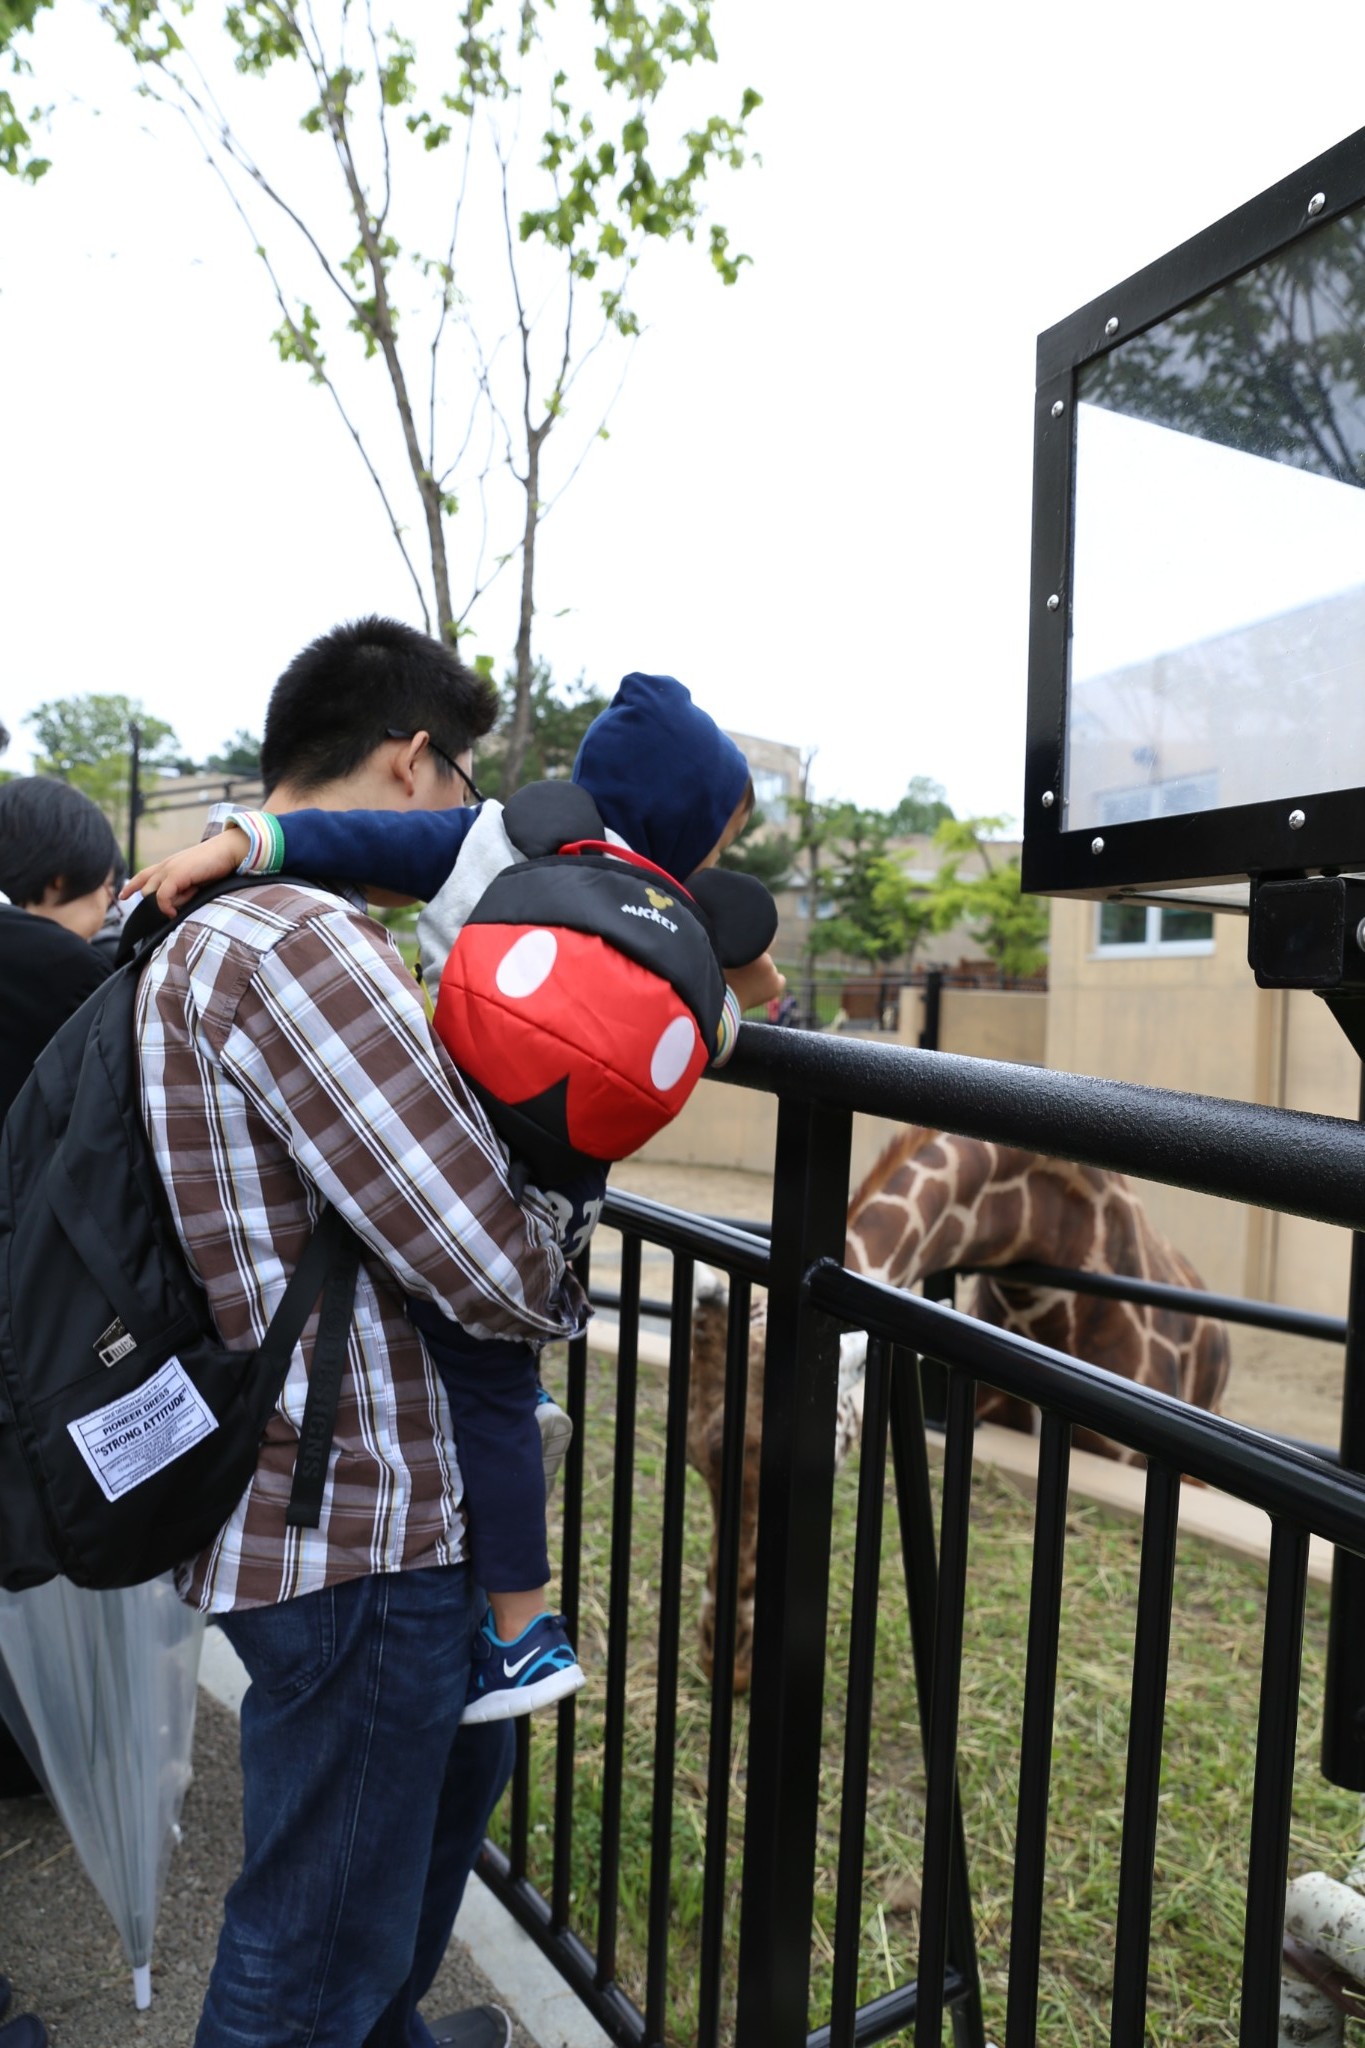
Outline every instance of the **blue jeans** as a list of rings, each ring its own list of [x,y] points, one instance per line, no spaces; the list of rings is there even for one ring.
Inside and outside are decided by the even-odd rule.
[[[252,1677],[241,1713],[244,1846],[243,1871],[228,1893],[218,1950],[194,2048],[431,2048],[433,2037],[415,2008],[435,1977],[491,1813],[511,1772],[514,1739],[507,1721],[462,1727],[474,1613],[467,1565],[357,1579],[273,1606],[225,1615],[219,1623]]]

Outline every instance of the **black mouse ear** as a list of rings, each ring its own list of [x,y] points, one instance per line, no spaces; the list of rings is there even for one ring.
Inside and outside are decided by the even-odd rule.
[[[732,870],[709,868],[695,871],[684,885],[710,918],[722,967],[744,966],[768,951],[777,932],[777,907],[769,890],[755,877]]]
[[[571,782],[555,780],[526,784],[515,792],[504,805],[503,825],[514,846],[529,858],[538,858],[556,852],[562,845],[580,840],[603,839],[606,832],[594,801],[585,789]]]

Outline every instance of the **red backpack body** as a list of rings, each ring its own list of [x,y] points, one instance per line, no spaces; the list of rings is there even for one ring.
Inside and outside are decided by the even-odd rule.
[[[455,941],[441,977],[434,1028],[511,1148],[552,1182],[586,1159],[610,1163],[637,1150],[681,1110],[714,1052],[725,996],[724,967],[755,959],[770,943],[777,917],[770,893],[747,875],[704,869],[681,884],[638,855],[606,843],[590,797],[574,784],[529,785],[510,801],[503,815],[510,839],[530,855],[495,876]]]

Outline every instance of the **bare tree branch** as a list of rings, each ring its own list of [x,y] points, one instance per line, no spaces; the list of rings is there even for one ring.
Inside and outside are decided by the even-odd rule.
[[[377,225],[381,233],[387,220],[392,197],[391,159],[386,103],[383,86],[383,65],[373,21],[372,0],[366,0],[365,12],[368,37],[374,62],[376,89],[378,96],[378,120],[382,145],[384,194],[383,203],[376,215]]]
[[[227,192],[230,202],[249,233],[264,265],[278,305],[313,376],[327,390],[380,498],[394,538],[414,586],[426,630],[430,631],[430,612],[419,574],[407,548],[402,527],[358,429],[351,418],[323,359],[304,330],[300,329],[288,305],[283,288],[265,247],[259,240],[239,196],[211,153],[207,159],[213,172]]]

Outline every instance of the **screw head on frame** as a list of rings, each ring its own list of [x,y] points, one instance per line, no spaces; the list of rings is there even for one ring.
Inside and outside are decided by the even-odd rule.
[[[1051,808],[1055,802],[1055,795],[1053,791],[1049,789],[1042,793],[1041,802],[1043,808]]]
[[[1092,839],[1091,848],[1092,854],[1098,855],[1103,852],[1105,844],[1103,837],[1098,835]]]
[[[1296,831],[1302,828],[1306,822],[1306,814],[1302,809],[1296,808],[1289,813],[1288,820],[1289,829]]]
[[[1106,337],[1111,337],[1118,333],[1120,323],[1117,316],[1112,316],[1106,321],[1104,331]]]
[[[1306,210],[1310,216],[1315,216],[1323,210],[1326,202],[1326,198],[1324,192],[1317,192],[1310,199]]]

